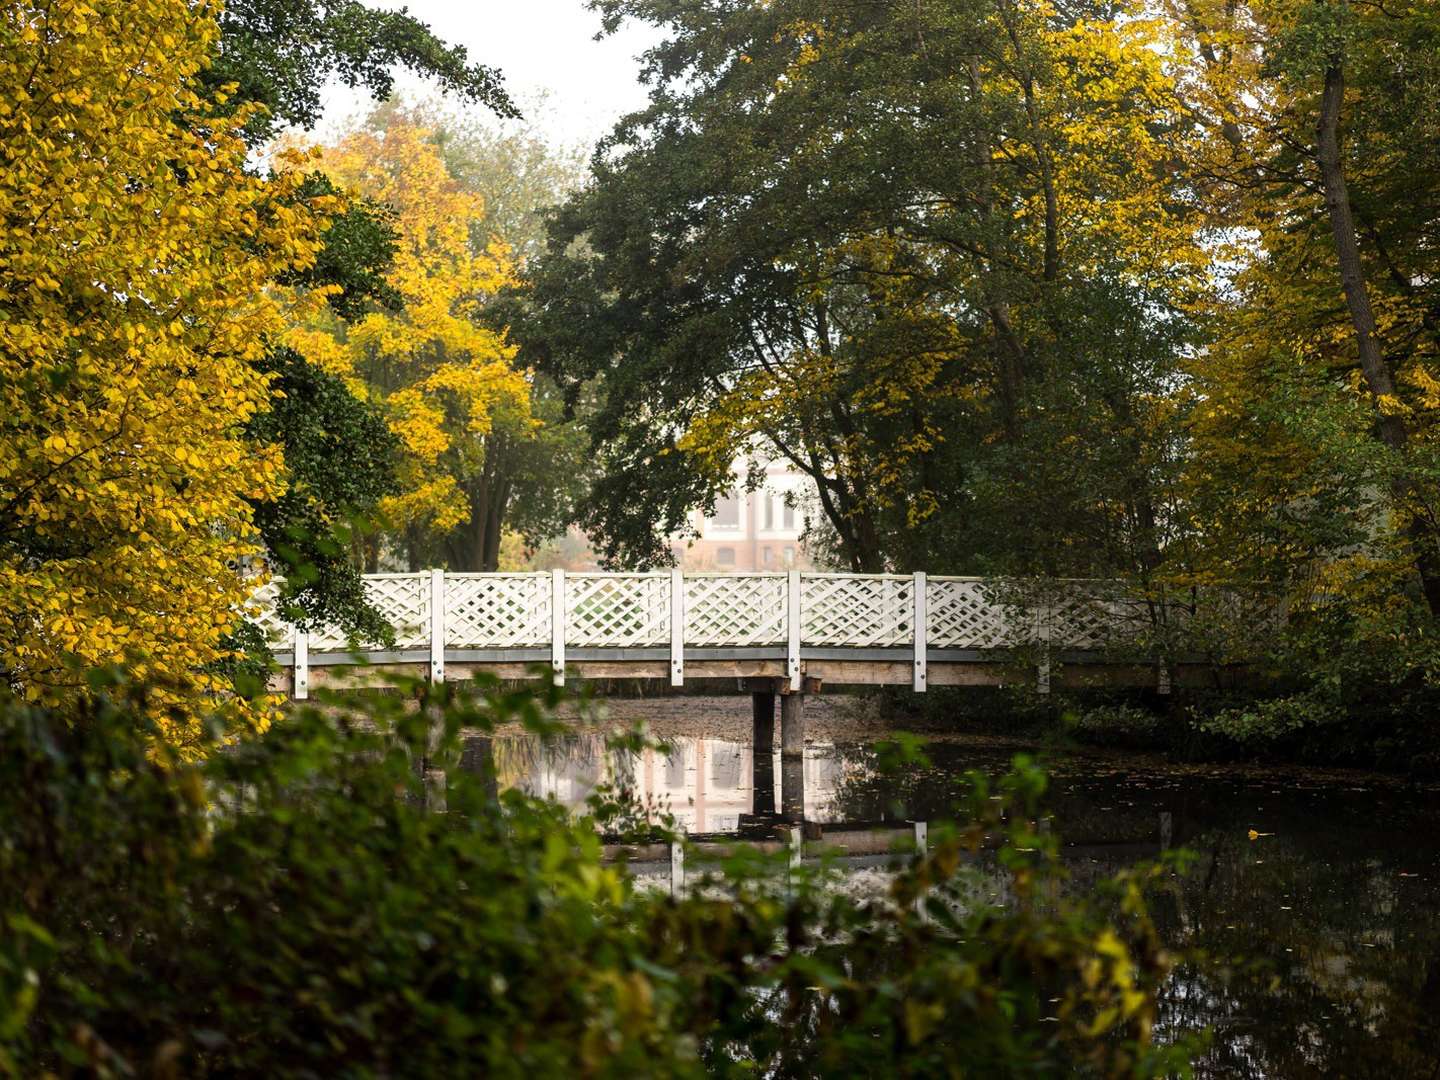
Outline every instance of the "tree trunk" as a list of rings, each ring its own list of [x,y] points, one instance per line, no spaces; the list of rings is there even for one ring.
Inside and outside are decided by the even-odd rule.
[[[1325,72],[1317,130],[1317,158],[1327,211],[1336,248],[1338,269],[1357,344],[1363,375],[1376,403],[1376,431],[1381,441],[1396,454],[1404,454],[1408,438],[1403,418],[1387,409],[1386,399],[1395,398],[1395,377],[1381,349],[1357,242],[1355,224],[1341,154],[1339,128],[1345,85],[1341,58],[1334,57]],[[1415,550],[1415,563],[1431,615],[1440,615],[1440,557],[1433,533],[1413,510],[1409,535]],[[1397,483],[1397,494],[1404,503],[1414,503],[1416,494],[1404,479]]]
[[[1339,119],[1344,90],[1343,70],[1337,60],[1326,70],[1317,133],[1317,156],[1327,210],[1336,247],[1338,268],[1357,343],[1362,370],[1369,388],[1377,399],[1395,396],[1395,378],[1381,352],[1356,238],[1355,226],[1339,146]],[[1402,418],[1386,413],[1381,405],[1376,427],[1382,441],[1393,450],[1402,450],[1407,441]]]
[[[994,252],[990,251],[980,269],[984,308],[997,334],[994,350],[1003,426],[1008,440],[1014,443],[1020,439],[1019,404],[1026,359],[1024,347],[1014,329],[1007,301],[997,293]],[[994,242],[994,198],[986,178],[977,188],[974,196],[979,206],[982,219],[986,223],[985,244],[988,249]],[[988,142],[981,140],[975,148],[973,163],[980,177],[989,178],[992,166],[992,151]],[[971,56],[968,61],[968,74],[971,91],[978,105],[982,93],[983,81],[979,56]],[[1047,258],[1050,252],[1047,232]]]
[[[489,446],[487,450],[487,460],[479,475],[469,480],[463,485],[469,509],[469,518],[444,538],[451,569],[464,572],[490,572],[497,569],[504,522],[513,483],[504,474],[509,471],[503,462],[500,446]]]
[[[498,569],[499,555],[503,532],[503,525],[510,492],[510,483],[501,481],[494,484],[494,496],[488,509],[484,550],[483,555],[483,570],[494,571]]]

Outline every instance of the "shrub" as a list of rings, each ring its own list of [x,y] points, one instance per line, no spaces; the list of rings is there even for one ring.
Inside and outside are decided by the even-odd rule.
[[[1080,707],[1078,711],[1066,716],[1067,725],[1079,738],[1104,744],[1153,745],[1162,741],[1162,720],[1154,712],[1138,705],[1121,701]]]
[[[981,786],[969,825],[934,830],[928,856],[907,858],[885,903],[861,903],[823,885],[824,871],[793,879],[768,859],[737,855],[685,900],[633,888],[622,868],[605,863],[594,822],[513,790],[497,794],[492,777],[448,767],[447,813],[427,812],[420,756],[454,762],[458,732],[516,720],[545,733],[557,693],[416,688],[419,707],[396,696],[300,707],[272,730],[196,762],[176,759],[153,736],[145,689],[114,683],[66,712],[8,701],[0,713],[0,1072],[18,1075],[512,1076],[1159,1075],[1184,1066],[1181,1050],[1151,1044],[1156,986],[1168,967],[1141,903],[1142,873],[1116,881],[1107,901],[1061,901],[1053,892],[1055,841],[1026,825],[1044,776],[1023,761],[993,797]],[[965,908],[960,868],[986,834],[1009,831],[999,858],[1017,903],[1004,910]]]

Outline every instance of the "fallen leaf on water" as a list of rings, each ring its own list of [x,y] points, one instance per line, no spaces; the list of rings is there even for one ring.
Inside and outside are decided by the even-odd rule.
[[[1252,841],[1258,840],[1258,838],[1276,835],[1272,832],[1259,832],[1251,828],[1248,833],[1248,838]]]

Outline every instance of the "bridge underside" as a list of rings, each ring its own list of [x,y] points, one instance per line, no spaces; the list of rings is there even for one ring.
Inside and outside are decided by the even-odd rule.
[[[929,685],[987,687],[1033,685],[1041,688],[1130,687],[1168,691],[1171,686],[1211,686],[1217,675],[1214,665],[1196,659],[1170,663],[1166,668],[1092,651],[1056,652],[1047,670],[995,650],[933,649],[925,653]],[[912,686],[915,666],[914,652],[907,648],[801,648],[801,673],[808,687],[860,685]],[[423,679],[431,676],[432,658],[429,650],[309,653],[308,687],[340,689],[385,686],[397,677]],[[571,648],[565,655],[564,676],[588,680],[634,679],[672,682],[672,656],[666,648]],[[787,679],[786,647],[780,647],[687,648],[683,656],[685,681],[699,679]],[[506,680],[537,679],[552,663],[549,648],[445,649],[443,679],[462,682],[482,674]],[[271,690],[293,693],[293,654],[277,653],[281,669],[272,677]]]

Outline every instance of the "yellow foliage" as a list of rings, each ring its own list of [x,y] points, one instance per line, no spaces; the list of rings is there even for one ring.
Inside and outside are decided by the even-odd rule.
[[[329,315],[296,324],[286,340],[307,359],[345,378],[357,396],[379,403],[403,446],[400,494],[383,501],[381,509],[396,526],[418,525],[444,533],[467,520],[469,511],[458,482],[482,467],[485,438],[499,413],[515,414],[521,424],[529,424],[529,378],[513,364],[516,349],[501,334],[480,326],[476,318],[486,300],[514,279],[508,249],[495,241],[478,250],[472,241],[484,216],[483,202],[451,178],[426,129],[397,119],[382,133],[358,130],[320,153],[320,167],[339,185],[393,209],[399,243],[387,281],[404,300],[400,311],[375,310],[347,324]]]
[[[191,85],[215,43],[217,6],[185,0],[56,0],[47,4],[0,0],[0,277],[6,296],[0,320],[0,669],[31,698],[53,701],[79,691],[82,667],[132,660],[136,674],[154,680],[171,738],[183,745],[191,735],[188,706],[225,686],[208,668],[223,657],[222,638],[234,626],[248,590],[239,570],[256,548],[245,496],[272,496],[282,480],[279,452],[258,451],[241,438],[241,425],[267,406],[269,387],[251,363],[284,323],[289,298],[272,288],[277,275],[313,261],[324,219],[294,198],[294,181],[268,182],[242,172],[246,149],[235,133],[243,119],[211,116]]]

